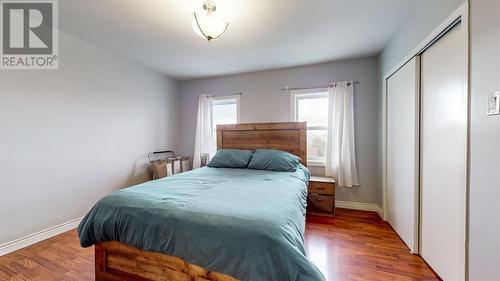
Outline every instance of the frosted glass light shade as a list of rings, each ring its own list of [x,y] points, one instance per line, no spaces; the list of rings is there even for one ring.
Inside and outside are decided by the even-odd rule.
[[[212,15],[199,15],[195,13],[194,18],[192,22],[192,27],[195,33],[201,37],[209,41],[218,39],[224,34],[228,26],[228,23],[226,23],[220,19]]]

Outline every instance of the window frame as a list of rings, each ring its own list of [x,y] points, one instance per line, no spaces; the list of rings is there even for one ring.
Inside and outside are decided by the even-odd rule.
[[[213,99],[213,103],[212,110],[213,111],[215,105],[233,104],[232,100],[235,100],[236,108],[236,123],[240,123],[240,95],[225,95],[221,96],[214,96]],[[213,116],[213,112],[212,112],[212,116]]]
[[[313,89],[294,90],[290,91],[290,119],[297,123],[298,119],[298,104],[299,100],[303,99],[324,98],[324,97],[329,98],[328,93],[328,88],[317,88]],[[308,155],[307,164],[308,166],[317,167],[326,167],[326,157],[312,157]],[[328,125],[324,126],[307,126],[307,131],[312,130],[327,130],[327,138],[328,136]]]
[[[217,124],[215,124],[215,120],[213,119],[215,106],[218,105],[232,104],[236,104],[236,123],[238,124],[240,121],[240,95],[224,95],[220,96],[213,96],[212,109],[212,122],[213,126],[212,131],[213,139],[215,146],[215,150],[217,150]]]

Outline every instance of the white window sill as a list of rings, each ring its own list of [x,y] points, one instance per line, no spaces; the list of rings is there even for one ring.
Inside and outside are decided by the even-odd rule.
[[[326,165],[326,163],[325,162],[317,161],[308,161],[307,164],[308,167],[325,167]]]

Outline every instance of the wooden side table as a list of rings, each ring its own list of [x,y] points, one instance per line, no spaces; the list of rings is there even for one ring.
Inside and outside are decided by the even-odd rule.
[[[320,215],[333,216],[335,212],[335,179],[330,177],[326,177],[312,176],[309,181],[308,188],[308,214]]]

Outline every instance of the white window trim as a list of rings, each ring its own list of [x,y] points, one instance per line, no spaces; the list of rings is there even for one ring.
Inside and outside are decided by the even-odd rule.
[[[240,123],[240,95],[223,95],[219,96],[213,95],[213,101],[214,99],[213,105],[233,104],[234,99],[236,102],[236,124]],[[217,131],[216,124],[212,123],[214,126],[212,132],[216,149],[217,151]],[[213,107],[212,105],[212,119],[213,117]]]
[[[290,120],[295,121],[297,120],[297,97],[303,96],[307,96],[307,98],[313,98],[322,97],[326,95],[324,94],[320,94],[317,92],[327,92],[329,88],[315,88],[317,89],[296,90],[294,90],[290,91]]]
[[[307,162],[307,166],[312,167],[325,167],[326,165],[326,161],[317,160],[313,160],[309,159]]]
[[[220,104],[224,104],[224,101],[227,100],[236,100],[236,111],[237,109],[236,116],[237,123],[240,123],[240,96],[242,95],[223,95],[221,96],[214,96],[213,98],[215,103]]]
[[[328,97],[328,88],[317,88],[313,89],[294,90],[290,91],[290,120],[296,122],[298,118],[297,105],[299,99],[302,95],[304,99],[309,98]],[[316,157],[312,157],[308,156],[307,165],[313,167],[326,167],[326,159],[319,159]],[[312,127],[307,127],[307,129],[327,130],[329,126],[310,126]],[[325,93],[318,93],[323,92]]]

